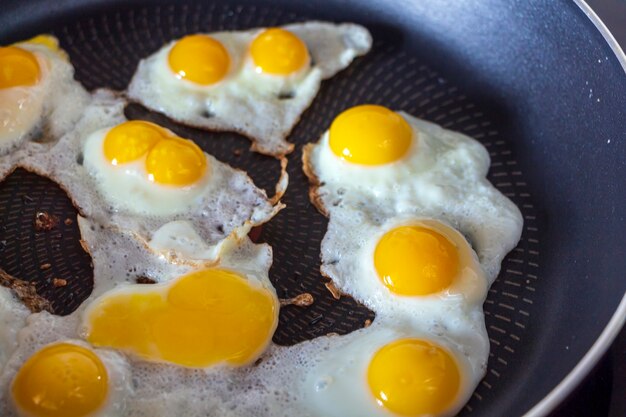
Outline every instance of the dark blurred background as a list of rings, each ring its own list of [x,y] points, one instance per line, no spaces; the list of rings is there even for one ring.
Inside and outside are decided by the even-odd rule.
[[[566,401],[553,413],[550,417],[626,417],[626,326],[617,338],[612,347],[594,369],[582,385],[572,393]],[[585,0],[609,29],[620,45],[626,52],[626,0]],[[626,119],[624,125],[626,130]]]

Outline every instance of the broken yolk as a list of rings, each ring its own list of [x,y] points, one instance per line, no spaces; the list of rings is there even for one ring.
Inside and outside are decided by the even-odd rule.
[[[206,269],[188,274],[168,283],[152,285],[133,285],[111,291],[95,301],[86,314],[87,340],[94,345],[126,350],[148,360],[168,362],[188,367],[201,368],[225,362],[236,367],[255,360],[267,346],[276,328],[278,316],[278,300],[272,291],[250,282],[244,275],[225,269]]]

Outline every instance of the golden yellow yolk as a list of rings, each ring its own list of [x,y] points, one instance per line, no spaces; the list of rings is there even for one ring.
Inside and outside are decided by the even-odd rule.
[[[260,33],[253,41],[250,47],[250,52],[255,65],[261,72],[276,75],[288,75],[301,69],[308,63],[309,59],[307,48],[303,41],[291,32],[280,28],[269,28]]]
[[[217,40],[208,36],[199,34],[186,36],[175,43],[169,54],[169,63],[170,67],[179,77],[192,82],[203,85],[210,85],[222,80],[228,71],[230,63],[230,59],[227,51],[223,45]]]
[[[415,339],[402,339],[388,344],[376,352],[369,365],[367,375],[369,388],[379,404],[392,412],[405,416],[437,415],[446,411],[457,397],[460,386],[460,372],[457,364],[449,352],[438,346],[425,340]]]
[[[192,141],[180,138],[155,124],[143,121],[127,121],[111,129],[104,138],[103,149],[106,158],[114,165],[132,162],[146,155],[145,166],[149,176],[149,180],[165,185],[185,186],[193,184],[204,175],[207,165],[206,157],[200,148]]]
[[[426,295],[438,292],[450,286],[459,271],[459,257],[458,250],[450,240],[435,230],[421,226],[402,226],[388,232],[379,240],[374,253],[374,265],[380,280],[395,294],[411,296]]]
[[[376,105],[360,105],[346,110],[337,116],[332,123],[329,132],[329,145],[334,154],[342,159],[352,163],[366,165],[380,165],[393,162],[403,157],[411,145],[413,133],[411,127],[402,116],[384,107]]]
[[[24,42],[26,43],[42,45],[54,52],[62,52],[59,46],[58,41],[54,36],[48,35],[38,35]]]
[[[40,78],[40,66],[34,54],[24,49],[13,46],[0,47],[0,89],[22,86],[31,86],[37,84]]]
[[[149,122],[141,121],[129,121],[120,124],[110,130],[107,134],[104,140],[104,153],[106,158],[114,165],[122,164],[136,160],[144,155],[158,142],[166,137],[164,130],[159,126]]]
[[[31,416],[38,417],[82,417],[90,414],[102,406],[108,394],[108,376],[105,366],[96,354],[89,349],[65,342],[45,347],[36,353],[25,362],[16,375],[12,385],[12,396],[19,409]]]
[[[146,168],[151,180],[161,184],[170,185],[183,186],[192,184],[202,177],[206,169],[207,164],[205,156],[201,149],[192,141],[176,137],[172,137],[161,141],[154,145],[147,155],[146,162]]]
[[[167,284],[134,285],[128,289],[111,293],[94,302],[94,306],[87,314],[87,340],[94,345],[127,350],[149,360],[164,361],[184,366],[199,368],[225,362],[233,366],[243,365],[255,360],[269,343],[277,324],[278,307],[275,295],[268,290],[251,284],[242,276],[232,271],[221,269],[207,269],[188,274]]]

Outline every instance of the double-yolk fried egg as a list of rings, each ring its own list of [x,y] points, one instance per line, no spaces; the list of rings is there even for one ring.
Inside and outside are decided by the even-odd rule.
[[[88,101],[88,94],[73,78],[74,70],[65,53],[59,47],[56,38],[46,35],[41,35],[29,40],[0,48],[0,155],[6,154],[18,147],[26,140],[41,142],[54,141],[71,129],[73,124],[80,116],[83,107]]]
[[[278,201],[286,188],[287,178],[284,165],[277,166],[283,173],[273,198],[269,198],[264,190],[257,188],[245,172],[233,168],[202,151],[197,144],[155,124],[143,121],[127,121],[123,114],[125,101],[106,91],[98,91],[74,130],[60,139],[47,153],[30,156],[19,163],[27,169],[43,173],[58,183],[67,191],[82,214],[103,225],[132,231],[145,241],[151,240],[154,233],[166,224],[175,221],[187,221],[208,245],[214,245],[246,222],[256,225],[269,221],[284,206]]]
[[[192,141],[179,137],[172,132],[153,123],[135,120],[123,122],[112,127],[99,130],[86,137],[84,148],[84,165],[93,176],[102,194],[117,208],[149,215],[171,215],[186,211],[191,206],[200,204],[199,197],[211,191],[209,187],[219,168],[214,167],[219,163],[204,152]]]
[[[320,22],[307,22],[276,28],[189,35],[168,44],[140,63],[128,90],[129,97],[149,108],[160,112],[181,123],[211,130],[238,132],[253,139],[253,149],[261,153],[279,156],[289,152],[294,148],[285,139],[302,114],[311,103],[320,87],[320,83],[348,66],[354,58],[369,51],[372,41],[369,32],[363,27],[353,24],[335,24]]]

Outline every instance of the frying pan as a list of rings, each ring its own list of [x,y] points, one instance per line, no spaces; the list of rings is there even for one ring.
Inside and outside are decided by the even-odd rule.
[[[275,247],[275,260],[270,276],[281,298],[307,291],[317,300],[310,308],[284,307],[274,342],[288,345],[331,332],[348,333],[375,315],[346,296],[337,302],[330,296],[319,273],[319,246],[327,221],[310,206],[299,160],[302,145],[319,137],[340,110],[359,103],[377,103],[405,111],[475,137],[487,147],[493,160],[488,179],[519,206],[526,221],[521,241],[503,262],[502,271],[483,306],[492,349],[487,374],[460,415],[503,416],[547,414],[576,386],[610,344],[626,317],[626,256],[626,94],[625,57],[604,26],[583,1],[530,2],[523,0],[484,0],[468,2],[448,0],[404,2],[380,0],[165,1],[75,0],[3,0],[0,16],[0,42],[4,44],[48,31],[58,36],[76,68],[76,77],[88,88],[125,89],[138,61],[166,42],[190,32],[248,28],[314,19],[361,22],[372,31],[375,41],[372,52],[326,83],[289,138],[298,145],[290,158],[291,185],[284,199],[288,207],[264,227],[261,238]],[[19,278],[36,281],[38,292],[51,300],[55,314],[69,314],[88,295],[93,283],[89,257],[78,248],[76,224],[63,224],[52,233],[35,233],[31,226],[35,211],[46,210],[65,219],[77,214],[62,190],[46,179],[18,170],[0,185],[1,267]],[[279,173],[276,160],[245,152],[249,142],[236,134],[203,132],[170,123],[138,106],[129,106],[127,116],[158,121],[191,139],[220,159],[247,170],[258,184],[269,189]],[[72,277],[62,291],[51,284],[51,276]],[[37,266],[45,259],[53,259],[51,268],[41,271]]]

